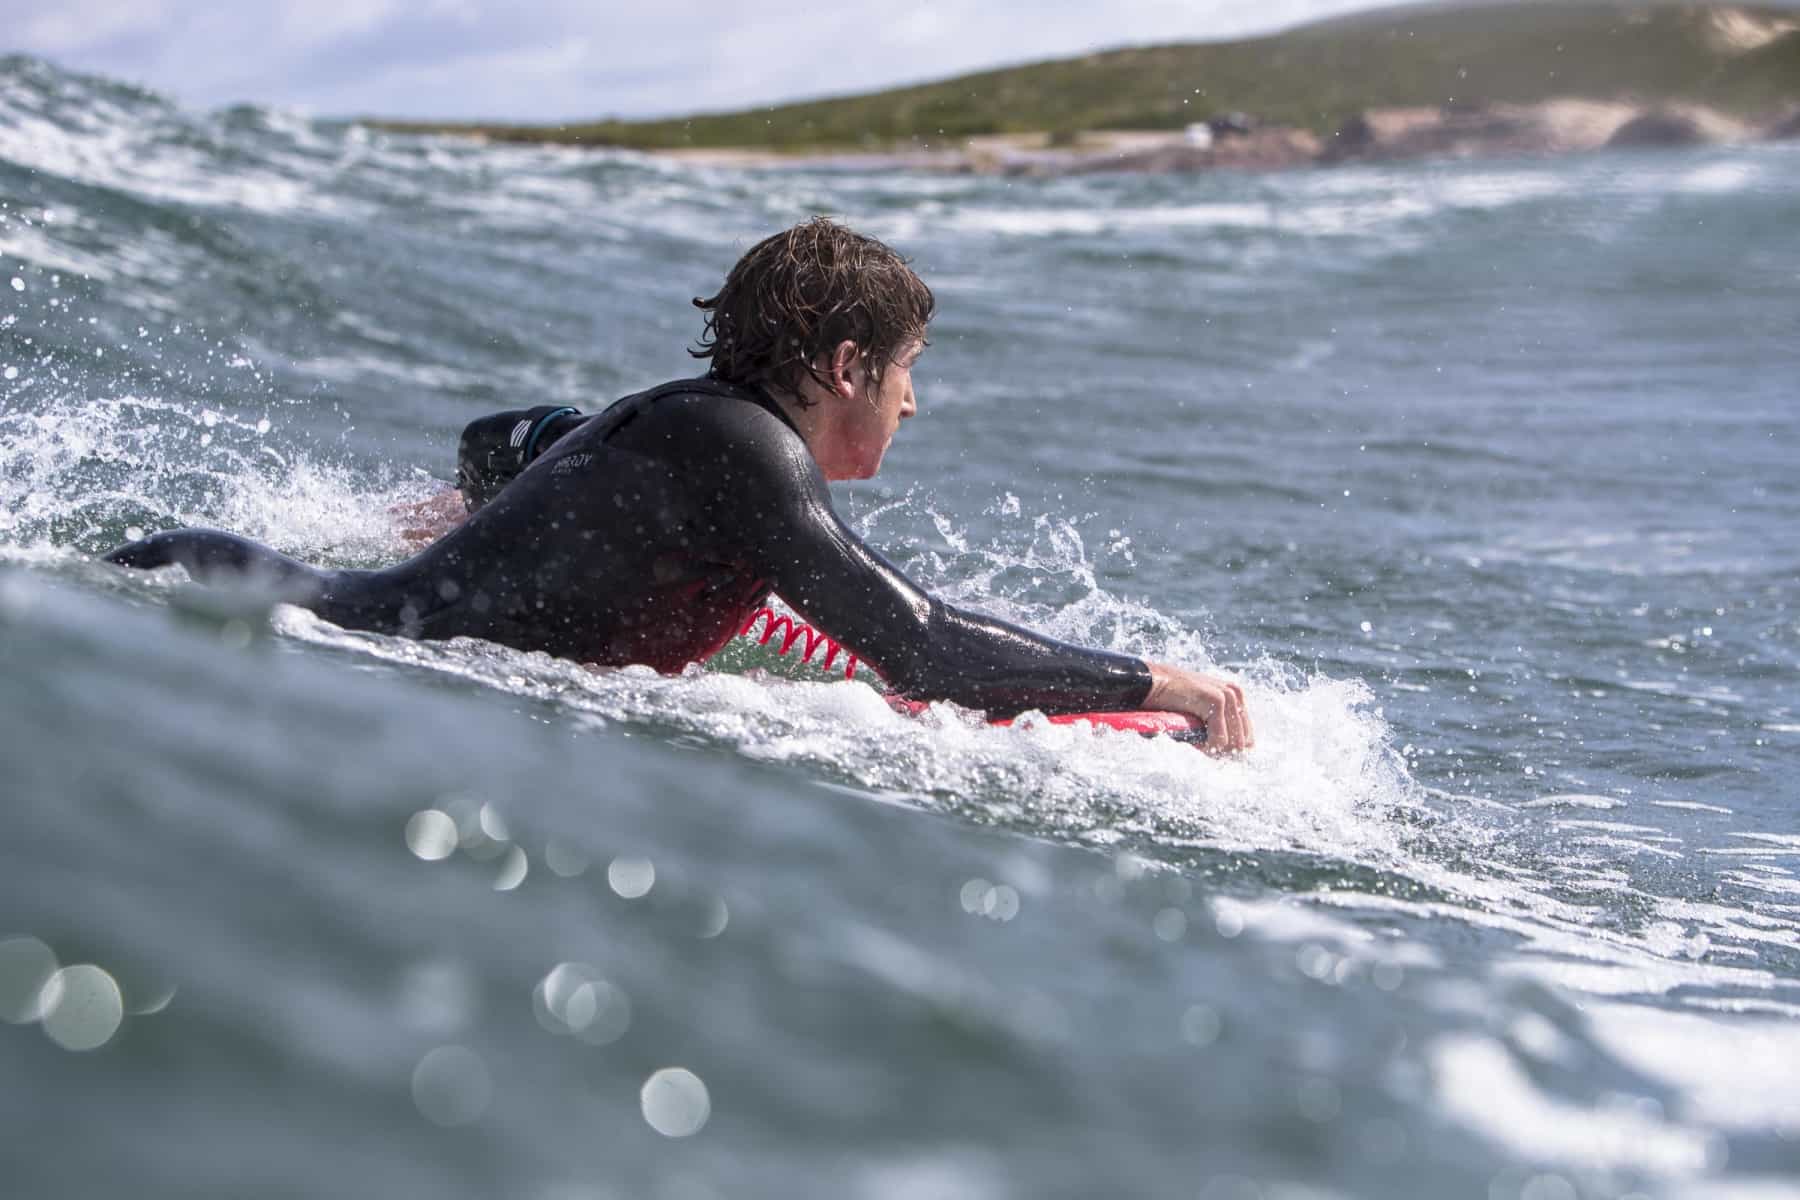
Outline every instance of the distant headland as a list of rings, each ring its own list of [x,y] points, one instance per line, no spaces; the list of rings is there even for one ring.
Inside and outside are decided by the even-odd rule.
[[[550,126],[364,121],[372,127],[400,132],[459,135],[510,143],[545,143],[640,150],[729,165],[819,165],[1030,175],[1122,170],[1164,172],[1221,168],[1268,169],[1349,161],[1568,153],[1614,146],[1659,146],[1800,137],[1800,11],[1794,8],[1641,2],[1490,3],[1404,7],[1328,21],[1253,40],[1125,49],[993,71],[865,95],[655,121],[608,120]]]

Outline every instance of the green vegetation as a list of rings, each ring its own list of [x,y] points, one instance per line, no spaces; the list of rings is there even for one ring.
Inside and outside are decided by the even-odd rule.
[[[665,120],[540,126],[375,122],[385,129],[486,135],[497,140],[577,143],[635,148],[763,148],[786,151],[958,143],[972,135],[1045,132],[1066,137],[1083,130],[1174,129],[1225,111],[1243,111],[1266,123],[1306,127],[1324,135],[1364,108],[1534,102],[1564,96],[1652,103],[1688,100],[1747,117],[1769,116],[1800,102],[1800,31],[1790,29],[1753,48],[1729,42],[1728,31],[1800,21],[1796,10],[1718,5],[1515,2],[1386,10],[1236,43],[1185,44],[1122,50],[983,73],[867,95]]]

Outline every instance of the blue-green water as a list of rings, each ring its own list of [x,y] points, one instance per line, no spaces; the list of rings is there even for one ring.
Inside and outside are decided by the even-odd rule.
[[[9,1196],[932,1197],[1756,1197],[1800,1194],[1800,590],[1800,434],[1800,146],[1275,174],[1016,180],[848,172],[720,170],[620,155],[392,138],[252,108],[198,115],[128,88],[20,59],[0,61],[0,755],[0,1174]],[[692,307],[752,239],[825,210],[909,253],[941,299],[912,420],[878,480],[839,493],[856,526],[938,592],[1062,635],[1239,675],[1257,716],[1259,748],[1242,761],[1065,728],[993,729],[948,709],[905,720],[866,686],[783,668],[748,646],[687,677],[607,673],[476,643],[420,644],[339,631],[301,612],[96,564],[128,531],[197,522],[237,529],[323,563],[377,564],[404,553],[394,506],[442,488],[461,424],[496,407],[605,401],[691,369]]]

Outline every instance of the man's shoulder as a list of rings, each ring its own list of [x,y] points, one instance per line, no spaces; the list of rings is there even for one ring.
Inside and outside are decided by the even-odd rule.
[[[713,435],[730,441],[749,440],[784,450],[805,449],[798,434],[763,392],[704,376],[673,380],[623,397],[603,411],[595,432],[623,431],[627,424],[642,423],[642,432],[678,433],[687,440]]]

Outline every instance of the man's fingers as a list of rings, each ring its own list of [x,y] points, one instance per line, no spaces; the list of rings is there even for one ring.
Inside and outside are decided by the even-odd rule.
[[[1222,755],[1231,751],[1231,739],[1229,718],[1223,696],[1214,701],[1205,719],[1207,734],[1205,749],[1209,754]]]
[[[1149,702],[1151,707],[1164,707],[1189,713],[1201,719],[1205,727],[1203,751],[1216,755],[1237,753],[1250,749],[1256,742],[1242,686],[1232,681],[1161,664],[1151,664],[1153,682]]]
[[[1222,683],[1207,722],[1209,734],[1206,745],[1208,752],[1218,754],[1236,753],[1254,746],[1254,735],[1241,687],[1234,683]]]
[[[1238,721],[1236,707],[1229,692],[1222,688],[1214,699],[1211,712],[1207,720],[1209,734],[1206,748],[1210,753],[1219,754],[1233,753],[1241,747],[1241,731]]]
[[[1247,750],[1255,745],[1254,729],[1249,710],[1242,688],[1233,682],[1230,687],[1235,696],[1238,707],[1243,748]]]

